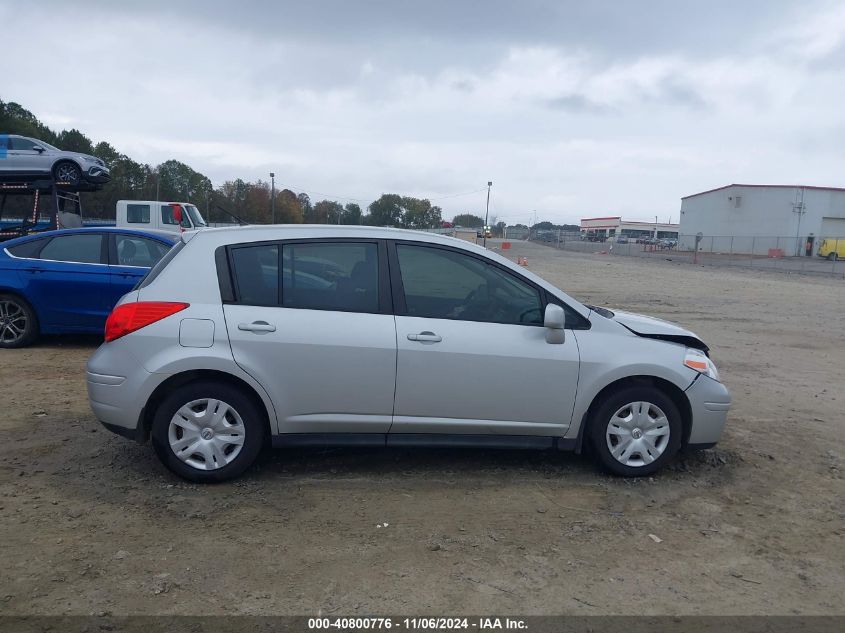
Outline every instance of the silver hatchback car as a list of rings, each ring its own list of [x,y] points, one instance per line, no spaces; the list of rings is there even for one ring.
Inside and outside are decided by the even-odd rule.
[[[662,320],[583,305],[539,277],[493,252],[451,237],[385,228],[317,226],[257,226],[188,232],[133,291],[123,297],[107,321],[104,343],[87,363],[87,381],[91,407],[106,428],[143,443],[150,437],[160,459],[172,471],[193,481],[221,481],[238,475],[252,464],[264,445],[484,446],[579,450],[588,445],[606,470],[625,476],[649,475],[668,462],[681,449],[712,447],[722,433],[731,400],[703,343],[695,334]]]

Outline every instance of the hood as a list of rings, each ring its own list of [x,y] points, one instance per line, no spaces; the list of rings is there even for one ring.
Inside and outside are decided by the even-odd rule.
[[[622,311],[611,311],[611,319],[619,323],[638,336],[683,344],[707,352],[708,348],[696,334],[674,323],[658,318]]]

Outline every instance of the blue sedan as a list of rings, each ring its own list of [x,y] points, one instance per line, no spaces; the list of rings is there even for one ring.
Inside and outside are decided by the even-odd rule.
[[[0,243],[0,348],[22,347],[33,343],[40,334],[102,333],[107,316],[121,296],[130,291],[155,263],[159,261],[179,239],[177,235],[137,230],[99,227],[43,232]]]

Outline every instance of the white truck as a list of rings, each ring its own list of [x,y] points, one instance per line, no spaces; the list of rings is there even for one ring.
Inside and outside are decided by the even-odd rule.
[[[117,202],[116,215],[116,226],[124,228],[149,229],[178,233],[185,230],[205,229],[208,225],[195,205],[183,202],[142,201],[132,200],[121,200]]]

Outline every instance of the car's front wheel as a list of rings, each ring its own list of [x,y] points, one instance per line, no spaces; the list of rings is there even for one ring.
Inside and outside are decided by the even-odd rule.
[[[666,464],[680,449],[683,427],[680,414],[674,402],[657,388],[649,386],[623,388],[609,397],[596,410],[590,422],[590,434],[593,448],[602,466],[614,474],[624,476],[640,476],[652,474]]]
[[[260,452],[266,436],[266,420],[256,403],[239,389],[225,382],[203,381],[187,384],[177,389],[160,404],[155,412],[152,427],[152,439],[157,455],[170,470],[184,478],[198,482],[218,482],[236,477],[252,465]]]
[[[54,179],[57,182],[73,184],[77,184],[81,181],[82,173],[78,165],[70,161],[62,161],[55,166],[53,171]]]
[[[827,259],[831,261],[835,261],[838,259],[838,255],[836,252],[832,252],[828,254]]]
[[[38,338],[39,330],[37,319],[34,310],[26,301],[17,296],[8,294],[0,294],[0,348],[15,348],[24,347],[31,344]]]

